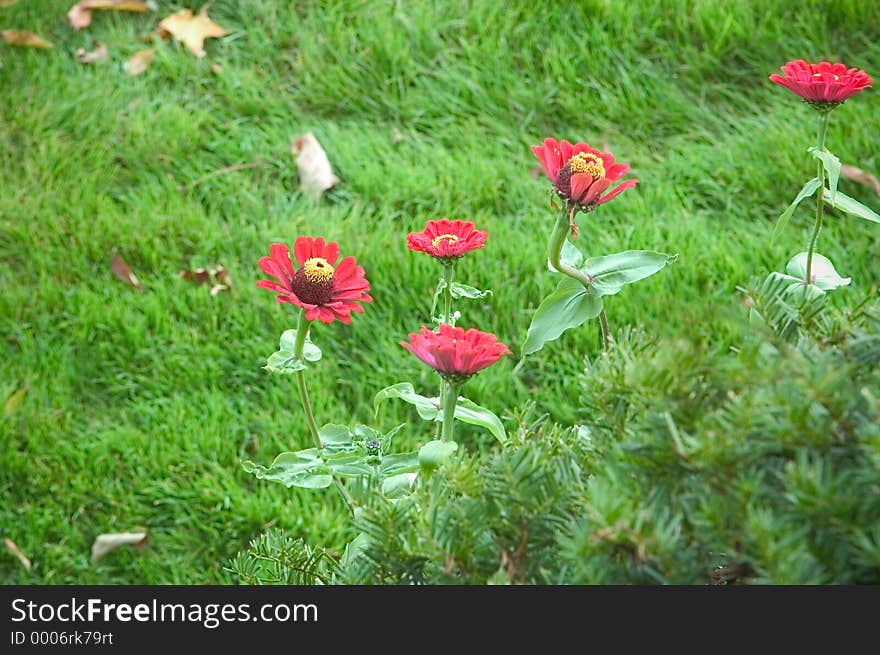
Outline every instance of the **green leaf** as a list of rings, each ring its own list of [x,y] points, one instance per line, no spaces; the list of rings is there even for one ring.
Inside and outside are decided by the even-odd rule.
[[[440,277],[437,284],[433,297],[431,312],[432,317],[437,315],[437,308],[440,303],[440,299],[443,293],[447,286],[446,278]]]
[[[303,349],[303,358],[307,361],[317,361],[321,359],[322,353],[320,349],[310,341],[310,335],[307,335],[305,341]],[[280,342],[280,350],[286,350],[292,352],[295,350],[295,344],[297,336],[297,329],[291,329],[286,331],[281,335]]]
[[[367,462],[363,454],[354,452],[341,452],[326,456],[326,464],[329,471],[336,475],[343,477],[353,477],[370,476],[374,474],[374,467]]]
[[[457,450],[458,446],[457,442],[450,441],[432,440],[421,447],[418,453],[418,459],[422,468],[429,470],[437,468],[453,454]]]
[[[561,262],[579,270],[585,260],[585,256],[580,251],[577,247],[566,238],[563,243],[560,255]],[[548,260],[548,267],[551,272],[558,272]]]
[[[813,281],[811,285],[823,291],[833,290],[839,287],[849,285],[852,278],[844,278],[839,275],[831,261],[819,253],[813,252],[811,276]],[[801,284],[806,283],[806,268],[807,252],[802,252],[795,255],[787,264],[786,272]]]
[[[880,216],[871,209],[865,205],[841,192],[837,192],[833,199],[826,188],[824,191],[824,198],[831,206],[844,212],[870,221],[880,223]]]
[[[285,452],[280,454],[268,468],[248,460],[242,463],[243,469],[261,479],[280,482],[288,487],[315,488],[323,488],[332,484],[332,477],[316,448],[312,448],[295,452]]]
[[[322,356],[320,349],[310,341],[307,335],[303,349],[303,362],[294,355],[297,330],[293,329],[284,332],[280,339],[279,350],[268,357],[266,365],[262,368],[273,373],[282,374],[289,374],[306,368],[305,361],[314,362],[320,360]]]
[[[379,468],[379,474],[382,479],[403,473],[408,473],[419,470],[419,458],[418,453],[411,452],[409,453],[403,453],[387,455],[383,457]]]
[[[814,157],[822,162],[823,167],[828,175],[829,188],[831,198],[834,199],[836,194],[841,168],[841,162],[837,157],[826,149],[820,150],[814,146],[807,149]]]
[[[825,290],[816,284],[808,285],[804,284],[805,274],[804,269],[799,276],[790,275],[777,272],[769,273],[768,280],[784,280],[791,283],[784,290],[786,294],[785,299],[799,302],[803,302],[816,297],[825,295]],[[767,322],[760,316],[762,324]],[[814,272],[815,270],[815,252],[814,254]],[[792,266],[792,261],[789,262],[789,266]],[[750,319],[750,324],[754,323]],[[753,307],[751,311],[755,311]]]
[[[340,452],[350,452],[356,448],[353,442],[353,435],[351,430],[347,425],[331,424],[326,424],[319,429],[319,436],[323,445],[322,452],[329,454]]]
[[[458,299],[464,298],[471,299],[482,299],[492,295],[492,290],[481,290],[471,286],[453,282],[450,287],[450,291],[453,298]]]
[[[488,409],[478,405],[469,399],[463,397],[459,397],[456,407],[454,418],[466,423],[486,428],[497,440],[503,444],[507,442],[507,437],[505,429],[501,421],[498,416]]]
[[[267,358],[267,364],[261,368],[272,373],[281,374],[287,374],[306,369],[305,364],[296,357],[292,351],[285,351],[281,350],[274,353]]]
[[[361,440],[365,442],[375,440],[380,442],[383,435],[375,429],[369,426],[360,424],[356,426],[353,433]]]
[[[818,178],[813,178],[806,183],[798,194],[795,199],[783,213],[779,217],[774,227],[773,233],[771,237],[771,246],[776,239],[793,214],[798,205],[805,199],[811,196],[816,192],[820,185]]]
[[[350,542],[346,546],[339,563],[341,570],[345,570],[357,562],[361,557],[363,553],[369,545],[370,541],[366,533],[361,532]]]
[[[406,496],[410,494],[416,477],[416,473],[403,473],[384,479],[382,483],[382,492],[388,499],[398,499]]]
[[[669,255],[655,251],[639,250],[632,250],[610,255],[588,259],[582,269],[586,273],[592,278],[591,290],[600,296],[617,294],[626,285],[648,277],[654,274],[670,263],[677,259],[677,255]]]
[[[394,437],[400,430],[406,426],[405,422],[404,424],[400,424],[396,426],[389,431],[383,436],[386,442],[386,447],[390,446],[391,442]]]
[[[565,330],[578,326],[599,315],[603,307],[601,298],[597,295],[588,292],[579,281],[565,276],[560,282],[556,290],[544,299],[534,314],[522,351],[524,356],[538,351],[548,342],[557,339]]]
[[[373,400],[374,412],[378,415],[379,406],[381,402],[390,398],[398,398],[406,402],[415,406],[421,418],[425,420],[432,421],[436,419],[439,413],[439,399],[435,398],[427,398],[415,393],[413,384],[405,382],[389,386],[379,391],[375,396]]]

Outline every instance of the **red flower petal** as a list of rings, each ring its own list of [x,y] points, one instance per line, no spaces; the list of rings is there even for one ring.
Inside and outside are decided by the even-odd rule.
[[[408,341],[400,344],[421,360],[439,372],[460,377],[467,377],[490,366],[503,356],[510,353],[509,349],[491,333],[484,333],[474,329],[466,330],[442,323],[435,333],[423,326],[419,333],[411,333]]]
[[[606,178],[613,182],[618,180],[629,172],[629,166],[622,163],[617,163],[606,167]]]
[[[487,232],[475,230],[473,222],[467,221],[443,219],[428,221],[422,233],[412,232],[407,235],[407,247],[412,250],[420,252],[425,252],[439,259],[458,258],[471,251],[483,247],[487,236]],[[441,238],[448,236],[453,238]]]
[[[261,288],[266,289],[280,293],[289,293],[290,290],[279,284],[270,280],[259,280],[257,283],[257,287]]]
[[[563,165],[570,160],[575,153],[574,148],[571,143],[566,140],[562,140],[559,144],[559,151],[561,155],[561,161]]]
[[[598,182],[593,176],[588,173],[576,173],[570,177],[570,196],[573,201],[583,204],[587,204],[585,198],[591,186]]]
[[[542,163],[548,175],[554,183],[554,188],[558,195],[566,201],[569,208],[578,208],[584,211],[588,211],[614,197],[627,188],[632,188],[635,183],[629,184],[619,191],[613,192],[600,200],[600,195],[613,183],[625,176],[629,171],[629,166],[615,161],[613,154],[608,152],[601,152],[584,142],[578,142],[574,145],[564,140],[557,144],[556,139],[546,138],[541,146],[532,146],[532,150]],[[570,164],[573,155],[587,153],[601,159],[604,173],[594,178],[592,174],[600,172],[590,169],[584,170],[583,161],[578,162],[577,166]],[[550,157],[550,152],[555,152],[555,160]]]
[[[287,275],[292,276],[294,271],[293,270],[288,247],[284,244],[280,243],[275,243],[270,246],[270,257],[280,264]]]
[[[267,274],[274,277],[289,290],[290,277],[286,273],[286,268],[283,262],[276,261],[277,259],[269,257],[263,257],[258,261],[258,265],[261,270]],[[288,260],[288,267],[289,265],[289,258]]]
[[[295,259],[300,267],[309,259],[313,257],[314,241],[311,237],[304,237],[304,236],[296,239],[294,246]]]
[[[840,63],[819,62],[818,64],[810,64],[802,60],[794,60],[781,67],[783,75],[773,74],[769,76],[770,81],[785,87],[808,102],[823,108],[838,104],[868,88],[873,80],[862,70],[847,67]]]
[[[559,172],[565,162],[562,155],[559,142],[553,138],[546,138],[543,143],[543,153],[545,162],[545,171],[550,179],[555,183]]]
[[[264,257],[259,260],[259,266],[266,273],[277,278],[278,282],[270,280],[259,280],[256,286],[279,293],[277,302],[291,303],[304,308],[306,320],[328,323],[337,320],[349,324],[351,312],[363,313],[363,308],[359,303],[372,302],[372,298],[365,292],[370,288],[362,267],[358,266],[355,258],[350,256],[343,259],[334,270],[330,287],[311,288],[301,272],[293,269],[288,250],[284,244],[274,244],[270,249],[271,257]],[[322,238],[298,237],[294,246],[294,254],[301,268],[307,260],[319,257],[334,265],[339,256],[339,245],[333,241],[328,243]],[[316,302],[310,303],[302,301],[297,292]],[[292,290],[295,286],[297,293]]]
[[[616,187],[610,192],[598,200],[596,204],[602,204],[609,201],[624,191],[634,187],[638,184],[638,179],[631,179],[622,183]]]

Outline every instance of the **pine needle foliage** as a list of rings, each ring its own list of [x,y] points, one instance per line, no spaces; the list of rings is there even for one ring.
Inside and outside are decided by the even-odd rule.
[[[336,561],[321,548],[312,548],[301,539],[295,539],[278,529],[272,529],[251,541],[249,549],[235,557],[227,570],[235,575],[241,583],[251,585],[311,585],[328,584],[336,567]]]
[[[612,352],[588,363],[579,375],[580,396],[571,400],[584,420],[575,427],[554,426],[531,405],[507,420],[515,425],[510,445],[487,452],[467,443],[451,461],[431,474],[421,473],[411,496],[393,502],[377,497],[357,514],[349,550],[313,580],[365,584],[880,584],[880,309],[876,303],[841,312],[832,307],[786,304],[776,288],[755,289],[751,304],[764,318],[744,329],[740,343],[734,349],[707,349],[688,341],[657,342],[636,329],[621,333]],[[238,556],[235,567],[243,581],[258,582],[297,578],[266,554],[273,544],[303,544],[275,539]],[[251,573],[255,556],[271,562],[270,575]]]

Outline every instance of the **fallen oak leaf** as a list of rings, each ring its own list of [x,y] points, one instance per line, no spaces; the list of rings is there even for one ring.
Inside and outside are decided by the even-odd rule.
[[[880,180],[870,173],[854,166],[848,165],[842,165],[840,171],[840,177],[848,179],[855,182],[872,188],[880,196]]]
[[[135,76],[141,74],[149,67],[155,56],[155,50],[151,49],[145,49],[137,52],[124,63],[123,67],[126,73],[130,76]]]
[[[292,151],[296,158],[296,163],[300,181],[300,190],[305,193],[317,199],[321,194],[336,185],[340,181],[333,172],[325,151],[312,132],[310,132],[293,140]]]
[[[127,545],[138,547],[145,546],[147,541],[147,534],[145,530],[140,532],[122,533],[107,533],[98,535],[93,544],[91,552],[91,561],[95,562],[108,553]]]
[[[183,9],[168,16],[159,23],[156,33],[165,40],[172,38],[184,44],[196,57],[201,58],[205,57],[204,41],[208,38],[218,38],[226,35],[230,32],[212,21],[207,15],[209,3],[202,6],[198,14],[193,15],[191,9]]]
[[[7,550],[20,561],[27,571],[31,571],[32,565],[31,561],[23,553],[15,543],[8,537],[4,539]]]
[[[128,265],[117,252],[113,257],[111,261],[111,268],[114,273],[119,279],[137,289],[142,288],[140,283]]]
[[[83,48],[79,48],[76,52],[75,57],[78,62],[85,64],[93,64],[107,60],[108,56],[108,50],[105,44],[96,41],[94,50],[90,51],[87,51]]]
[[[149,9],[148,4],[142,0],[79,0],[69,11],[67,15],[71,25],[75,30],[79,30],[83,29],[91,24],[92,16],[92,10],[112,10],[142,13],[146,13]]]
[[[3,30],[1,33],[3,41],[11,45],[43,49],[52,49],[55,47],[53,43],[49,42],[32,32],[24,30]]]

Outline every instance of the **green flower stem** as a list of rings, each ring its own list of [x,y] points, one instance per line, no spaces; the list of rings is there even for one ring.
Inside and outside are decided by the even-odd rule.
[[[814,226],[807,253],[806,268],[806,275],[805,284],[812,284],[812,261],[815,247],[822,224],[823,220],[824,202],[825,170],[822,160],[818,160],[817,169],[817,176],[819,180],[819,185],[817,195],[816,221]],[[829,120],[830,112],[824,111],[819,114],[817,130],[817,148],[819,152],[824,152],[827,129]]]
[[[453,259],[443,260],[443,278],[445,285],[443,295],[443,315],[447,324],[452,324],[451,318],[452,308],[452,296],[451,287],[454,278],[455,260]],[[441,409],[442,409],[446,393],[447,383],[441,377],[440,392]],[[438,426],[436,437],[440,437],[441,426]]]
[[[577,280],[586,288],[589,288],[592,283],[592,279],[589,275],[570,266],[561,260],[561,253],[565,240],[570,229],[570,225],[572,218],[566,211],[560,213],[550,239],[548,250],[548,258],[552,266],[561,273]]]
[[[305,413],[307,425],[315,446],[319,451],[323,448],[313,411],[308,390],[306,383],[304,370],[298,370],[295,374],[301,401]],[[304,346],[310,327],[310,323],[305,316],[305,310],[301,310],[294,349],[294,354],[297,360],[302,360]],[[356,503],[340,480],[334,477],[334,482],[339,492],[349,509],[353,512]]]
[[[443,277],[445,283],[444,294],[444,312],[445,322],[451,325],[453,324],[451,317],[452,311],[452,296],[451,287],[453,282],[455,265],[455,260],[448,260],[443,263],[444,268]]]
[[[558,217],[548,245],[548,258],[552,266],[561,273],[578,281],[588,290],[592,283],[591,276],[568,265],[561,260],[561,252],[573,221],[573,215],[563,210]],[[608,323],[607,315],[603,306],[599,316],[603,347],[605,351],[609,351],[611,344],[610,329]]]
[[[454,431],[454,416],[461,384],[449,381],[445,381],[443,385],[444,389],[442,401],[442,441],[453,441]]]
[[[603,307],[599,315],[600,325],[602,336],[603,349],[608,352],[611,347],[611,340],[610,329],[607,316],[603,305]]]

